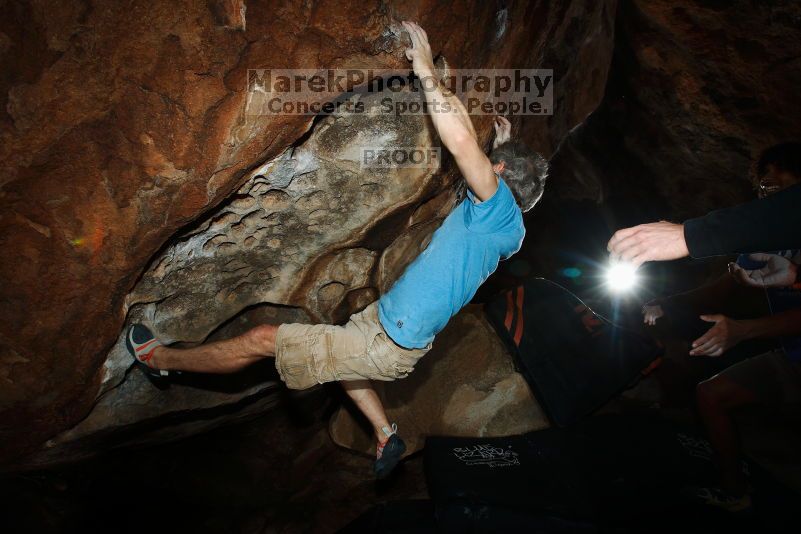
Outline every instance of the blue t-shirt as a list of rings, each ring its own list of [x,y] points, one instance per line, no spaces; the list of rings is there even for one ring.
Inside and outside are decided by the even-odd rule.
[[[772,314],[794,309],[801,308],[801,291],[792,287],[777,287],[775,288],[767,288],[766,292]],[[789,360],[796,363],[801,363],[801,336],[786,336],[781,338],[782,345]],[[737,259],[736,263],[745,269],[757,269],[763,267],[766,263],[752,260],[746,255],[740,255]],[[769,253],[782,256],[797,264],[801,263],[801,250],[787,250],[785,251],[774,251]]]
[[[455,314],[470,301],[479,287],[496,269],[500,259],[506,259],[520,249],[525,233],[522,214],[509,187],[501,178],[495,194],[480,203],[468,188],[467,197],[454,209],[434,233],[428,246],[409,266],[388,292],[379,299],[378,314],[380,322],[395,343],[407,348],[426,348]]]

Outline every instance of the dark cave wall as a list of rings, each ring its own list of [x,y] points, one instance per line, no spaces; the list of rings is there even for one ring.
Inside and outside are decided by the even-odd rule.
[[[644,1],[621,1],[615,22],[615,49],[602,104],[588,118],[569,133],[551,160],[550,178],[542,202],[526,215],[527,235],[521,250],[510,262],[502,262],[497,273],[479,290],[478,299],[483,301],[521,281],[520,272],[549,277],[602,307],[612,304],[600,278],[606,265],[608,238],[619,228],[662,219],[679,221],[756,197],[751,184],[751,164],[761,150],[777,142],[801,139],[801,109],[797,104],[801,78],[801,3],[787,1],[761,2]],[[703,260],[647,264],[642,273],[646,282],[635,297],[641,301],[690,289],[719,276],[727,257]],[[582,274],[574,280],[563,275],[564,268],[577,268]]]
[[[801,109],[798,105],[798,90],[801,85],[801,6],[798,2],[702,1],[691,2],[630,0],[621,3],[616,22],[615,52],[603,104],[568,137],[553,161],[552,198],[590,200],[600,204],[622,198],[642,208],[625,218],[627,224],[658,218],[681,220],[754,198],[750,173],[752,163],[762,150],[778,142],[801,139]]]

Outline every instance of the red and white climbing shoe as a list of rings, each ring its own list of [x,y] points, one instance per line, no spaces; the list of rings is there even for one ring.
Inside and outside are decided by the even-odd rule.
[[[151,362],[155,349],[163,345],[152,333],[148,328],[141,324],[134,324],[129,327],[126,337],[126,346],[129,352],[134,359],[135,364],[149,375],[155,377],[168,376],[169,372],[166,370],[161,370],[152,366]]]
[[[374,472],[377,479],[384,479],[392,472],[399,462],[403,454],[406,450],[406,446],[402,439],[397,435],[397,425],[393,423],[391,427],[383,427],[381,431],[385,434],[386,439],[378,444],[376,450],[376,460],[374,464]]]

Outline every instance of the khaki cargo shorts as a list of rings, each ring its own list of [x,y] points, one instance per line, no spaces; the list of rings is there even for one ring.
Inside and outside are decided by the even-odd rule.
[[[276,367],[283,381],[292,389],[305,389],[320,383],[335,381],[368,379],[390,381],[408,376],[419,359],[430,350],[432,344],[420,349],[406,349],[394,343],[384,330],[378,318],[378,300],[360,312],[353,314],[345,325],[285,323],[279,326],[276,335]]]

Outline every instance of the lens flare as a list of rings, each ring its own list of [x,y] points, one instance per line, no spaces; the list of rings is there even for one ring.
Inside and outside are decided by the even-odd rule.
[[[582,275],[582,271],[575,267],[567,267],[560,271],[562,275],[567,278],[574,279],[578,278]]]
[[[630,290],[636,286],[637,282],[636,266],[629,263],[619,262],[621,263],[613,263],[608,269],[606,273],[606,282],[610,289],[615,292],[622,292]]]

